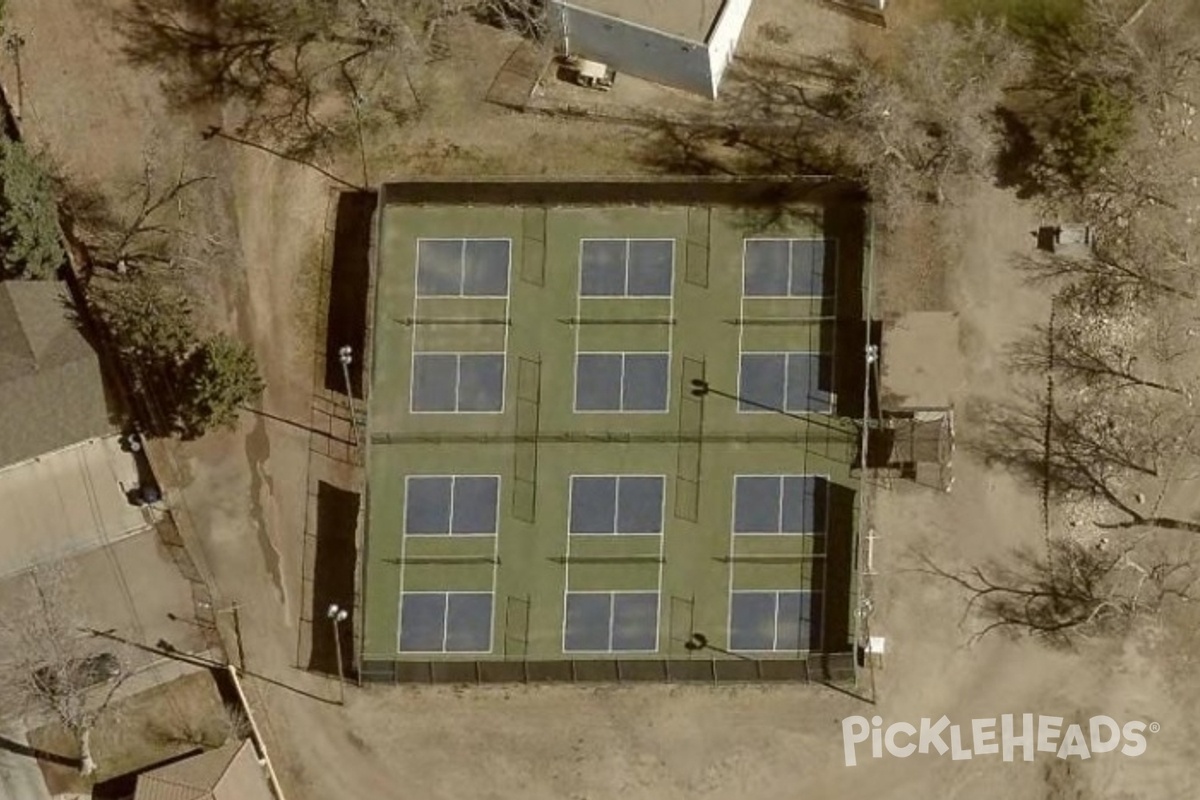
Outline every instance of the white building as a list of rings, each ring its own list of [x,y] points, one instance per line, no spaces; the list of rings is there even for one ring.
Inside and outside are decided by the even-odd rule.
[[[732,57],[753,0],[551,0],[550,21],[564,53],[607,63],[617,71],[716,99],[722,77]]]

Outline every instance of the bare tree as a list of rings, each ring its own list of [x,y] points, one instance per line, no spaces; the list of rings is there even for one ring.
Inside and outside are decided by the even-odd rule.
[[[78,234],[87,245],[94,262],[120,271],[155,266],[175,266],[195,249],[193,240],[202,236],[191,217],[197,202],[197,191],[204,182],[212,180],[213,176],[194,173],[190,167],[188,153],[182,153],[173,167],[166,166],[156,144],[152,143],[144,150],[141,173],[112,199],[97,191],[68,191],[66,203]]]
[[[1096,391],[1048,403],[1044,395],[1030,395],[991,414],[989,440],[982,446],[986,456],[1047,487],[1051,493],[1066,502],[1101,502],[1093,523],[1098,528],[1127,529],[1144,527],[1200,533],[1200,522],[1160,513],[1155,505],[1144,507],[1146,486],[1158,487],[1171,478],[1171,468],[1197,454],[1196,430],[1197,422],[1189,404],[1168,393],[1151,394],[1135,388],[1120,392]]]
[[[71,590],[71,574],[65,562],[53,562],[34,568],[28,575],[28,590],[21,605],[7,608],[0,622],[0,694],[7,707],[51,714],[75,739],[79,748],[83,775],[91,775],[97,768],[91,748],[91,734],[105,716],[117,690],[129,675],[118,654],[106,650],[102,641],[82,632],[78,600]]]
[[[912,196],[944,201],[949,181],[955,177],[991,175],[1000,137],[996,113],[1006,89],[1022,76],[1028,63],[1023,49],[998,25],[979,20],[963,27],[940,21],[912,33],[913,46],[898,49],[902,55],[894,63],[882,64],[859,58],[851,66],[838,88],[838,113],[844,124],[843,144],[851,162],[860,165],[872,194],[886,202]]]
[[[723,119],[704,118],[693,125],[670,124],[654,143],[656,162],[663,163],[662,153],[676,157],[683,168],[694,168],[698,161],[711,171],[830,174],[863,184],[881,211],[881,221],[895,226],[920,204],[944,202],[959,179],[990,175],[1002,135],[995,115],[1007,86],[1019,79],[1027,63],[1024,51],[1001,26],[980,20],[964,26],[941,21],[912,31],[894,57],[883,62],[858,52],[846,62],[827,58],[748,59],[731,72],[722,96]]]
[[[224,742],[243,740],[251,735],[252,729],[249,718],[246,713],[240,706],[229,703],[223,703],[220,713],[215,721],[218,733],[223,738]]]
[[[1200,68],[1200,10],[1188,3],[1156,2],[1146,3],[1136,15],[1128,12],[1128,3],[1121,0],[1085,0],[1080,14],[1039,30],[1031,37],[1038,61],[1038,69],[1030,75],[1029,84],[1050,97],[1071,93],[1080,83],[1118,87],[1140,102],[1155,106],[1165,97],[1185,97],[1189,83]]]
[[[1016,265],[1034,281],[1061,284],[1064,280],[1078,282],[1073,293],[1089,295],[1088,300],[1108,308],[1131,303],[1143,312],[1165,299],[1195,300],[1197,275],[1192,240],[1181,237],[1172,242],[1162,238],[1152,239],[1140,231],[1119,231],[1120,239],[1115,242],[1113,227],[1102,227],[1101,236],[1108,240],[1099,242],[1091,255],[1083,256],[1040,254],[1019,259]]]
[[[545,41],[549,30],[547,0],[477,0],[474,9],[477,17],[488,23],[539,42]]]
[[[1070,199],[1082,206],[1087,218],[1130,216],[1142,207],[1182,206],[1179,197],[1186,171],[1178,169],[1179,164],[1196,157],[1195,141],[1189,129],[1197,98],[1193,91],[1200,74],[1200,8],[1193,3],[1151,2],[1132,14],[1125,0],[1084,0],[1080,13],[1026,32],[1036,64],[1010,102],[1036,144],[1032,172],[1035,188],[1060,200]]]
[[[1067,538],[1052,539],[1050,551],[1042,556],[1029,549],[1016,550],[1008,562],[960,569],[946,568],[927,554],[919,554],[921,572],[953,583],[969,595],[964,616],[977,614],[982,625],[972,636],[973,642],[995,631],[1032,635],[1058,645],[1070,645],[1078,639],[1122,633],[1138,620],[1169,612],[1173,603],[1189,601],[1199,576],[1189,559],[1170,555],[1160,546],[1138,539],[1119,546],[1094,545]]]
[[[1119,391],[1133,386],[1165,391],[1185,397],[1191,396],[1188,385],[1177,372],[1179,359],[1187,351],[1180,321],[1165,301],[1158,304],[1158,313],[1151,313],[1137,297],[1142,287],[1134,283],[1113,283],[1101,276],[1091,275],[1063,288],[1056,296],[1052,324],[1034,326],[1030,333],[1010,347],[1011,362],[1018,367],[1051,375],[1064,390]]]
[[[1200,72],[1200,9],[1194,4],[1156,1],[1141,8],[1144,13],[1126,19],[1121,30],[1130,36],[1139,61],[1138,75],[1143,91],[1149,98],[1159,102],[1163,97],[1195,103],[1200,100],[1194,93],[1194,79]]]
[[[360,126],[405,118],[412,113],[409,68],[419,60],[426,45],[426,33],[442,12],[444,4],[431,0],[404,2],[369,0],[233,0],[204,6],[201,14],[189,0],[136,0],[124,20],[127,36],[126,51],[135,62],[167,70],[169,90],[184,103],[237,100],[246,112],[240,132],[266,136],[290,152],[310,154],[354,136]]]

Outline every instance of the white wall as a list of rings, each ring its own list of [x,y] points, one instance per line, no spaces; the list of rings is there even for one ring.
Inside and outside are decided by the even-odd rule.
[[[724,73],[733,58],[740,35],[750,10],[752,0],[725,0],[708,41],[710,83],[710,93],[714,99],[717,95],[719,86]]]
[[[567,52],[605,63],[617,71],[710,97],[715,96],[709,49],[702,42],[695,42],[564,2],[555,0],[550,19]]]

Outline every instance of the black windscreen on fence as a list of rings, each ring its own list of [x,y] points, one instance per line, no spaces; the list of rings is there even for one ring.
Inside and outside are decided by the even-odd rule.
[[[541,661],[410,661],[364,660],[361,665],[361,678],[367,682],[440,684],[453,683],[540,683],[563,682],[588,683],[663,682],[738,683],[836,681],[853,677],[853,653],[837,653],[807,659],[693,659],[659,660],[594,659]]]

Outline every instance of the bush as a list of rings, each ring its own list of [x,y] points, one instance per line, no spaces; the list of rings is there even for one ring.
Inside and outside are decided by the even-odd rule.
[[[194,348],[198,337],[194,326],[192,301],[187,295],[169,283],[142,272],[136,272],[124,277],[94,280],[89,287],[89,295],[93,309],[117,349],[122,355],[139,363],[171,368],[180,365]]]
[[[193,301],[185,292],[160,276],[140,270],[124,276],[94,279],[88,289],[90,304],[100,324],[126,366],[139,396],[153,418],[149,431],[154,435],[182,434],[194,438],[215,427],[231,426],[236,420],[238,408],[260,396],[264,386],[251,350],[223,333],[203,340],[195,326]]]
[[[191,356],[185,368],[186,391],[185,398],[179,411],[180,422],[185,435],[197,436],[214,427],[231,427],[236,421],[239,407],[259,397],[265,387],[251,350],[245,345],[224,334],[219,334],[203,342]]]
[[[3,276],[41,279],[52,276],[64,261],[65,255],[60,238],[57,210],[52,180],[47,172],[22,144],[0,137],[0,245],[3,249]]]

